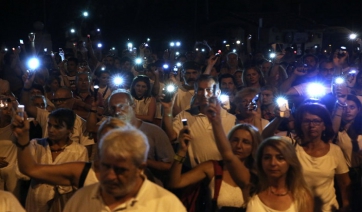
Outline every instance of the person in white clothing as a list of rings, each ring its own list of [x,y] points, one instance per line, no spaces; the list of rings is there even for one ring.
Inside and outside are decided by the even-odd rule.
[[[215,161],[207,161],[202,163],[185,173],[181,174],[182,164],[184,161],[186,156],[188,143],[192,141],[191,135],[187,134],[188,127],[186,126],[181,130],[179,138],[179,149],[176,155],[171,169],[169,185],[170,188],[183,188],[202,181],[202,180],[207,179],[209,184],[210,194],[208,200],[216,201],[217,204],[212,206],[218,208],[213,208],[212,211],[226,207],[235,209],[245,207],[244,202],[243,193],[231,177],[227,166],[221,161],[217,162],[222,170],[218,175],[215,165]],[[241,124],[234,126],[228,135],[228,139],[232,147],[233,153],[251,170],[253,166],[254,158],[256,150],[261,141],[261,136],[256,128],[248,124]],[[220,177],[220,173],[222,179],[220,187],[216,188],[215,185],[218,186],[215,182]],[[215,196],[215,190],[219,191],[218,197]]]
[[[0,211],[7,212],[25,212],[24,208],[23,208],[19,202],[12,193],[5,191],[0,190]]]
[[[338,100],[335,106],[332,114],[333,128],[337,133],[336,143],[341,149],[350,171],[349,170],[349,174],[351,181],[351,207],[352,211],[362,211],[362,203],[361,199],[362,195],[361,179],[362,175],[362,107],[361,103],[357,97],[349,94],[349,95],[337,97]]]
[[[311,189],[315,203],[314,208],[315,211],[329,212],[338,210],[343,211],[348,211],[350,208],[349,194],[350,180],[348,173],[349,171],[341,150],[337,145],[330,143],[335,134],[333,129],[330,115],[327,109],[323,105],[316,103],[305,103],[298,108],[295,117],[295,129],[297,137],[297,143],[296,150],[298,158],[303,168],[303,174],[308,186]],[[334,188],[334,177],[339,187],[342,205],[340,208],[336,198],[336,192]]]
[[[212,125],[218,148],[223,158],[224,163],[229,171],[232,178],[241,189],[244,195],[244,201],[247,202],[247,212],[268,212],[273,211],[302,212],[313,212],[313,200],[309,190],[303,178],[301,167],[292,144],[276,136],[265,139],[259,146],[256,153],[256,171],[248,168],[233,152],[232,145],[228,142],[222,127],[220,113],[221,107],[219,102],[216,101],[208,106],[207,115]]]
[[[64,210],[69,212],[76,211],[112,211],[121,210],[142,212],[143,211],[186,211],[183,205],[173,194],[166,190],[149,181],[144,177],[143,172],[146,166],[149,145],[146,137],[142,132],[132,127],[124,127],[126,128],[110,130],[101,140],[99,144],[100,172],[100,182],[96,184],[82,188],[73,196],[67,204]]]
[[[163,121],[166,133],[171,141],[176,141],[178,134],[183,127],[181,120],[183,119],[187,119],[190,134],[193,138],[188,148],[188,155],[189,161],[186,165],[193,167],[203,162],[210,160],[221,160],[221,155],[217,149],[212,131],[213,130],[211,124],[205,114],[205,109],[209,103],[209,99],[213,96],[219,97],[220,93],[220,89],[218,87],[218,81],[209,75],[201,75],[195,84],[195,100],[191,110],[185,110],[179,113],[176,117],[172,119],[172,102],[170,103],[162,102],[164,110]],[[228,133],[235,124],[235,116],[229,113],[225,110],[221,111],[223,128]]]

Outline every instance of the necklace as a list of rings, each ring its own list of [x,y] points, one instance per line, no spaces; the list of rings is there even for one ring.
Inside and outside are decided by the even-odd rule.
[[[270,192],[275,195],[278,196],[285,196],[289,193],[288,189],[285,193],[275,193],[271,188],[270,186],[269,188]]]

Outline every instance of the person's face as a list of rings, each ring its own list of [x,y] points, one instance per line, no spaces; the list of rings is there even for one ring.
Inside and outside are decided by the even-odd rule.
[[[121,69],[121,64],[119,60],[117,58],[114,62],[114,64],[115,68],[120,69]]]
[[[152,53],[149,48],[145,48],[144,51],[144,56],[147,57],[151,56]]]
[[[242,73],[240,72],[236,72],[234,75],[235,78],[238,85],[242,85],[243,84],[242,81]]]
[[[272,63],[268,62],[264,62],[261,66],[261,70],[265,75],[263,76],[267,76],[267,74],[269,71],[272,65]]]
[[[60,86],[58,81],[54,79],[50,84],[51,91],[53,91],[53,92],[57,90]]]
[[[37,98],[33,99],[33,104],[36,108],[37,107],[41,109],[45,109],[45,103],[43,99],[44,98]]]
[[[215,81],[214,80],[210,80],[208,81],[202,81],[198,82],[198,87],[196,92],[197,98],[196,102],[197,101],[199,105],[207,105],[209,100],[209,98],[213,96],[213,91],[215,83]]]
[[[69,135],[71,131],[72,130],[67,129],[65,122],[61,123],[56,122],[55,118],[51,117],[49,118],[48,119],[48,127],[47,125],[48,133],[48,138],[53,141],[66,140]]]
[[[287,173],[289,168],[289,165],[285,159],[282,153],[275,148],[270,146],[266,146],[263,151],[262,156],[262,166],[263,170],[268,178],[278,179],[286,176]]]
[[[64,90],[62,90],[59,89],[55,92],[54,92],[52,101],[56,108],[63,108],[72,109],[73,105],[71,99],[72,101],[72,95]]]
[[[225,92],[229,94],[233,94],[235,91],[236,90],[235,85],[232,78],[223,78],[221,81],[221,88],[222,92]]]
[[[227,63],[229,67],[233,67],[233,68],[238,66],[238,56],[234,54],[229,54],[231,55],[228,55],[227,59]]]
[[[184,78],[185,84],[189,85],[190,86],[194,86],[194,84],[199,75],[199,72],[197,70],[191,69],[187,69],[186,71],[185,69]]]
[[[303,116],[301,125],[302,127],[302,131],[304,135],[307,139],[316,139],[321,138],[323,131],[325,130],[325,126],[323,121],[319,116],[306,112],[308,113],[304,113]]]
[[[109,101],[109,106],[110,112],[113,117],[116,117],[128,123],[130,122],[134,114],[133,111],[133,109],[129,100],[127,96],[127,94],[119,93],[118,94],[112,95],[111,99]]]
[[[273,103],[274,97],[273,92],[269,90],[265,90],[261,92],[261,101],[263,105],[268,105]]]
[[[39,95],[43,95],[40,90],[33,88],[30,90],[30,95],[32,96]]]
[[[113,67],[114,63],[114,58],[112,57],[105,57],[103,61],[105,66],[109,68],[112,67]]]
[[[334,83],[332,89],[333,93],[338,97],[340,97],[347,96],[349,92],[348,89],[347,84],[345,83],[338,84]]]
[[[260,76],[256,70],[252,69],[248,69],[246,72],[246,79],[250,85],[257,84],[259,81]]]
[[[355,102],[350,100],[347,100],[346,103],[347,103],[347,107],[344,109],[342,117],[343,117],[343,120],[348,122],[353,121],[356,117],[360,110],[357,106]]]
[[[147,91],[148,90],[147,85],[145,82],[141,81],[137,82],[134,86],[135,92],[138,97],[140,97],[144,96]]]
[[[247,158],[251,154],[252,150],[253,139],[249,131],[241,129],[239,129],[234,132],[230,139],[231,146],[234,154],[241,160],[243,160]]]
[[[322,67],[321,68],[320,72],[322,77],[327,80],[331,82],[333,78],[334,74],[334,67],[333,63],[324,63]]]
[[[252,95],[248,95],[246,96],[241,99],[241,103],[237,106],[238,108],[238,112],[243,115],[248,115],[246,116],[252,115],[252,111],[249,111],[248,108],[249,103],[252,101],[253,97]]]
[[[307,66],[308,72],[311,72],[315,70],[317,66],[317,63],[314,57],[307,57],[304,59],[304,63],[308,65]]]
[[[105,192],[110,195],[116,198],[123,197],[137,189],[136,187],[137,183],[141,176],[142,169],[136,166],[130,156],[123,157],[125,158],[112,156],[111,154],[107,154],[107,151],[102,153],[100,159],[100,184],[103,192]]]
[[[67,64],[67,68],[68,72],[76,72],[78,69],[78,67],[74,61],[68,61]]]
[[[88,76],[89,75],[84,74],[80,74],[79,76],[78,74],[77,89],[80,91],[88,91],[90,87],[90,80]]]
[[[132,67],[132,65],[129,61],[125,61],[122,66],[122,69],[127,71],[131,71]]]
[[[108,73],[104,73],[102,74],[101,75],[99,81],[100,84],[103,85],[108,85],[109,83],[110,75]]]

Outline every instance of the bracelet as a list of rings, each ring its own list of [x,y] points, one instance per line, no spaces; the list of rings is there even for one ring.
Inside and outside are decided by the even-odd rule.
[[[185,159],[186,158],[177,154],[175,154],[174,159],[175,160],[182,164],[183,162],[184,164]]]
[[[21,90],[28,92],[33,88],[25,88],[25,87]]]
[[[24,150],[26,147],[30,145],[30,141],[24,145],[22,145],[17,142],[15,142],[15,145],[22,150]]]

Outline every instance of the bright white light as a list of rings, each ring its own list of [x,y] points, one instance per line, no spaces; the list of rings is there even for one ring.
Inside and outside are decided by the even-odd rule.
[[[242,41],[238,40],[237,39],[236,44],[240,44],[241,42]]]
[[[114,77],[113,80],[114,85],[118,86],[123,84],[123,78],[122,78],[118,76],[116,77]]]
[[[179,54],[179,52],[177,52],[174,54],[178,56]]]
[[[151,41],[150,40],[150,38],[147,38],[147,42]]]
[[[72,33],[75,33],[75,29],[71,28],[73,29],[70,29],[71,34]]]
[[[197,48],[194,50],[198,51],[200,49]]]
[[[133,46],[133,44],[132,43],[128,43],[127,46],[128,48],[132,48]]]
[[[166,91],[169,92],[174,92],[176,88],[174,85],[169,85],[167,86],[166,87]]]
[[[169,65],[168,64],[164,64],[163,67],[164,69],[168,69],[169,67]]]
[[[179,62],[177,62],[176,65],[177,67],[181,67],[182,64]]]
[[[172,47],[176,45],[175,44],[174,42],[170,42],[170,46]]]
[[[228,42],[225,40],[222,42],[225,44]]]
[[[200,50],[203,52],[206,50],[204,49]]]
[[[279,107],[283,106],[283,105],[288,103],[287,99],[283,97],[279,97],[279,99],[278,97],[276,101]]]
[[[236,49],[233,49],[233,52],[236,53]]]
[[[354,33],[353,33],[349,35],[349,38],[353,40],[357,38],[357,35]]]
[[[87,11],[85,11],[84,13],[83,11],[83,16],[85,17],[89,17],[87,16],[89,15]]]
[[[337,84],[341,84],[345,82],[344,78],[340,77],[337,77],[335,80],[336,85]]]
[[[276,54],[274,53],[270,53],[270,58],[275,58]]]
[[[36,58],[31,58],[28,62],[28,67],[33,70],[34,70],[38,68],[40,63],[38,59]]]
[[[229,96],[224,94],[221,94],[219,98],[222,103],[224,103],[228,101],[229,100]]]
[[[182,44],[180,42],[176,42],[176,46],[180,46]]]
[[[98,48],[101,48],[102,46],[101,42],[100,44],[99,42],[97,45]]]
[[[136,58],[135,61],[135,63],[139,65],[140,64],[142,63],[142,59],[140,58]]]
[[[358,72],[356,70],[353,70],[349,71],[349,74],[356,74]]]
[[[99,89],[99,86],[98,85],[94,85],[93,88],[95,89]]]
[[[97,28],[97,32],[100,32],[100,30],[101,29]]]
[[[326,94],[325,90],[325,86],[324,88],[323,84],[319,83],[310,83],[307,87],[307,95],[312,98],[317,99],[321,98],[322,97]]]
[[[105,69],[105,67],[102,67],[101,70],[104,71]]]

